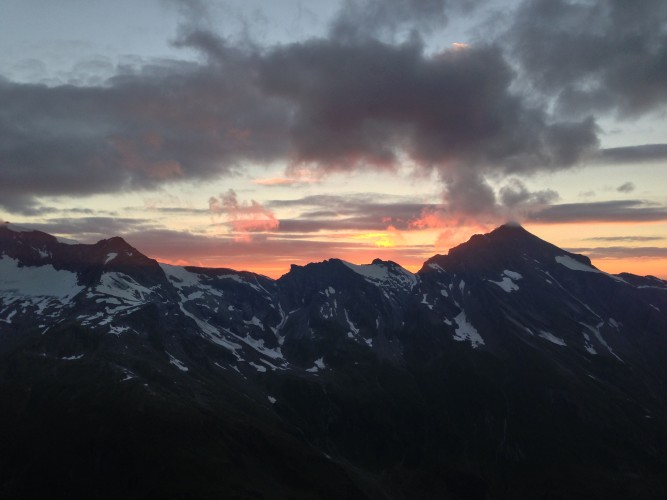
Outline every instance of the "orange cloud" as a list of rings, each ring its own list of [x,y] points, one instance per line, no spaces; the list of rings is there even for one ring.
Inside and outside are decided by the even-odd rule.
[[[423,229],[442,228],[451,226],[453,221],[446,219],[442,212],[430,208],[422,210],[420,217],[409,222],[408,226],[412,229]]]

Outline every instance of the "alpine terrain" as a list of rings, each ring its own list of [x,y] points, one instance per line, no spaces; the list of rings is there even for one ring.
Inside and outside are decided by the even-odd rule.
[[[63,243],[52,235],[0,224],[0,498],[183,498],[404,499],[587,498],[667,498],[667,282],[651,277],[606,274],[592,266],[589,259],[563,250],[532,235],[517,224],[507,224],[428,260],[416,275],[387,260],[359,266],[337,259],[296,267],[276,281],[250,272],[166,265],[149,258],[117,236],[91,245]]]

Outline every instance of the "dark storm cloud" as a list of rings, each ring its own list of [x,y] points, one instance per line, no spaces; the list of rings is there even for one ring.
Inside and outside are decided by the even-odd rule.
[[[612,201],[588,203],[574,203],[554,205],[528,215],[528,220],[536,222],[551,223],[590,222],[646,222],[667,220],[667,207],[648,204],[641,200],[623,200],[621,201]]]
[[[667,161],[667,144],[646,144],[646,145],[619,147],[615,148],[607,148],[600,150],[595,160],[603,164],[632,164],[652,162]]]
[[[260,94],[257,88],[247,84],[251,79],[249,62],[238,56],[224,65],[207,65],[170,61],[159,61],[136,70],[120,66],[116,76],[100,87],[48,86],[12,83],[0,80],[0,195],[0,205],[11,211],[25,212],[33,207],[36,197],[47,195],[78,195],[150,188],[178,180],[209,178],[231,173],[245,161],[265,162],[285,155],[287,143],[284,131],[286,107]]]
[[[625,0],[524,0],[517,10],[504,39],[522,66],[524,74],[539,92],[545,91],[556,97],[560,110],[570,115],[598,111],[613,111],[622,116],[636,116],[663,107],[667,101],[667,2],[660,0],[629,1]]]
[[[174,181],[208,179],[241,171],[248,162],[259,165],[280,161],[326,173],[374,168],[390,171],[407,159],[420,169],[437,171],[451,213],[477,214],[540,199],[541,195],[509,190],[497,196],[487,180],[564,168],[578,163],[598,148],[597,125],[592,117],[563,120],[551,116],[547,102],[521,96],[517,89],[517,73],[504,54],[502,44],[483,43],[433,52],[426,51],[417,34],[394,39],[388,33],[444,24],[449,13],[475,8],[476,0],[360,0],[347,2],[326,37],[272,47],[258,47],[248,40],[235,44],[206,29],[206,2],[174,0],[187,18],[174,44],[198,51],[201,63],[159,60],[134,67],[122,66],[103,85],[51,87],[0,81],[0,204],[8,211],[28,213],[43,196],[82,195],[154,188]],[[530,10],[544,21],[551,12],[545,2],[531,1],[518,11],[516,41],[529,40],[536,28],[525,18]],[[545,53],[518,55],[524,66],[537,78],[551,73],[543,65],[560,65],[558,57]],[[563,19],[570,4],[554,1],[557,33],[571,28]],[[629,9],[634,33],[653,24],[642,24],[643,8]],[[641,95],[662,95],[662,85]],[[559,73],[561,87],[571,83]],[[565,65],[561,70],[568,75],[576,73]],[[640,35],[640,44],[652,35]],[[614,17],[621,8],[613,3]]]
[[[269,94],[282,97],[292,104],[294,113],[290,126],[293,160],[302,163],[313,163],[326,170],[346,170],[369,165],[388,168],[396,164],[399,153],[405,153],[424,168],[437,168],[448,182],[480,184],[480,175],[490,171],[502,173],[528,173],[540,169],[554,169],[574,164],[587,152],[597,146],[596,124],[590,119],[574,122],[553,122],[544,111],[529,106],[509,90],[514,74],[498,49],[489,46],[447,50],[434,55],[426,55],[421,45],[415,41],[393,46],[373,39],[362,43],[343,43],[336,40],[312,40],[276,48],[264,58],[260,66],[260,85]],[[469,169],[479,174],[468,174]]]

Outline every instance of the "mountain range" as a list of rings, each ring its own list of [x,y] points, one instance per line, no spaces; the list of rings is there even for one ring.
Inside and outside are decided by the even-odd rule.
[[[284,498],[307,499],[667,498],[667,282],[657,278],[601,272],[586,257],[562,250],[511,222],[427,260],[416,274],[389,260],[357,265],[336,259],[296,267],[277,280],[249,272],[159,264],[117,236],[91,244],[66,243],[46,233],[0,224],[0,498]]]

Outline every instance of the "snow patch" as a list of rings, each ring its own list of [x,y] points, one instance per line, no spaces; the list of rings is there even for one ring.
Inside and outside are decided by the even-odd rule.
[[[116,252],[111,252],[108,254],[107,255],[104,263],[105,265],[114,260],[118,255]]]
[[[353,264],[345,261],[340,261],[346,266],[358,274],[362,275],[366,280],[374,284],[382,286],[399,286],[403,288],[411,289],[417,284],[418,278],[414,274],[399,266],[386,263],[378,263],[362,265]]]
[[[167,351],[167,354],[169,358],[169,362],[175,366],[180,370],[184,372],[188,372],[189,368],[183,363],[175,357],[169,353]]]
[[[244,324],[248,325],[252,325],[257,326],[261,328],[264,328],[264,324],[255,316],[253,316],[253,317],[250,321],[244,320]]]
[[[584,346],[587,352],[588,352],[593,355],[597,355],[597,352],[592,344],[591,344],[589,335],[584,332],[583,331],[584,340],[585,338]]]
[[[428,306],[430,310],[434,310],[433,309],[434,306],[428,302],[427,301],[427,295],[428,294],[424,293],[422,299],[421,304],[424,304]]]
[[[23,297],[54,297],[63,302],[67,302],[85,288],[77,284],[78,280],[77,274],[66,270],[56,270],[51,264],[37,267],[24,266],[20,267],[17,261],[4,255],[0,259],[0,292]]]
[[[576,260],[570,256],[564,255],[562,256],[556,256],[555,258],[556,262],[572,270],[577,271],[596,273],[601,274],[600,271],[588,265],[582,263]]]
[[[566,346],[566,344],[564,340],[554,335],[549,332],[542,330],[540,330],[539,337],[543,338],[548,341],[557,345],[562,346]]]
[[[468,320],[465,311],[463,309],[454,319],[457,325],[455,331],[454,340],[459,341],[470,341],[473,348],[477,348],[480,345],[484,345],[484,340],[476,329]]]
[[[131,277],[123,273],[115,272],[104,272],[101,277],[99,285],[94,288],[96,292],[125,300],[131,302],[139,302],[143,303],[148,301],[153,292],[149,289],[139,284]]]
[[[600,344],[604,346],[610,353],[620,361],[623,362],[623,360],[616,354],[613,351],[609,345],[601,335],[600,329],[604,324],[604,322],[600,322],[594,327],[590,325],[583,323],[579,323],[585,327],[591,332],[592,332]]]
[[[118,336],[130,330],[128,326],[122,326],[110,325],[109,329],[110,333],[115,335]]]
[[[0,322],[5,322],[3,323],[11,324],[12,322],[12,317],[16,315],[17,311],[11,311],[5,319],[1,319],[0,317]]]
[[[172,284],[176,288],[180,291],[187,287],[196,287],[198,290],[192,293],[198,293],[205,292],[220,297],[224,296],[222,292],[203,282],[203,276],[199,274],[191,272],[180,266],[176,266],[160,263],[160,266],[168,279]],[[203,297],[201,296],[195,296],[189,299],[192,300]]]
[[[351,332],[356,335],[360,334],[359,333],[359,330],[349,318],[348,314],[347,309],[344,309],[345,317]]]
[[[446,271],[439,265],[435,263],[430,263],[428,266],[432,269],[439,272],[445,273]]]
[[[259,372],[267,372],[267,368],[264,366],[251,362],[248,363]]]
[[[325,370],[325,365],[323,359],[324,358],[319,358],[314,362],[314,366],[313,367],[306,370],[308,372],[312,373],[316,373],[321,370]]]

